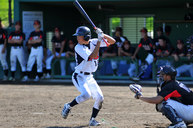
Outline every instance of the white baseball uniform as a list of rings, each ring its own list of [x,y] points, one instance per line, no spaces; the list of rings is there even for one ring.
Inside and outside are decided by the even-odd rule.
[[[22,72],[26,72],[26,68],[24,56],[23,43],[20,44],[16,43],[11,43],[11,48],[10,57],[11,67],[11,71],[15,72],[16,70],[17,58],[19,62],[21,67]],[[16,32],[12,32],[9,37],[9,40],[18,40],[22,39],[25,40],[25,34],[20,31]]]
[[[7,34],[6,36],[6,31],[4,29],[0,28],[0,61],[2,65],[3,69],[4,70],[8,70],[8,65],[6,60],[7,50],[5,50],[5,53],[2,53],[2,49],[4,48],[4,42],[6,38]]]
[[[42,63],[43,57],[43,43],[41,42],[33,44],[32,45],[31,51],[30,53],[27,64],[27,71],[30,71],[28,72],[32,71],[33,66],[35,62],[36,60],[37,62],[37,71],[38,73],[42,73],[43,69],[42,71],[43,67],[43,61]],[[41,31],[38,32],[34,31],[30,34],[29,40],[32,40],[43,39],[43,32]]]
[[[98,39],[90,39],[88,45],[82,45],[78,43],[75,47],[75,54],[76,64],[75,71],[72,76],[72,79],[73,83],[78,90],[80,93],[81,91],[81,95],[77,96],[76,99],[77,103],[81,103],[87,100],[92,96],[95,100],[94,108],[99,109],[101,104],[104,99],[102,92],[96,81],[93,77],[92,73],[96,71],[98,66],[99,57],[95,58],[89,58],[89,57],[94,50],[97,43]],[[106,47],[106,45],[104,41],[102,41],[100,47]]]

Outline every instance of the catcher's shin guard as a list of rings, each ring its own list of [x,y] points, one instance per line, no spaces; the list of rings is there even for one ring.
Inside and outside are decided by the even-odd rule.
[[[172,123],[172,124],[176,124],[183,121],[179,116],[178,118],[178,116],[174,109],[170,106],[166,104],[165,106],[164,104],[161,110],[162,114],[166,116]]]

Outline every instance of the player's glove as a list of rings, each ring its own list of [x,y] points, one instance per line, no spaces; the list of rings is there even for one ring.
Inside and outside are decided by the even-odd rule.
[[[138,99],[139,99],[140,96],[142,96],[142,87],[140,85],[136,84],[130,84],[129,87],[132,92],[135,93],[135,98]]]
[[[98,34],[96,35],[103,34],[103,31],[99,28],[98,28],[94,31]]]
[[[98,34],[98,41],[101,42],[103,40],[104,36],[104,34],[102,33],[100,34]]]

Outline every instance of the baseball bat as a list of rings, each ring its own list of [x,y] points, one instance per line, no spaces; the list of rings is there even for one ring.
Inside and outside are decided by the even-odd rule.
[[[78,1],[79,0],[75,0],[73,4],[74,4],[74,5],[79,11],[86,20],[91,24],[95,31],[97,28],[86,12],[83,8]],[[103,41],[106,43],[107,47],[110,45],[103,37]]]

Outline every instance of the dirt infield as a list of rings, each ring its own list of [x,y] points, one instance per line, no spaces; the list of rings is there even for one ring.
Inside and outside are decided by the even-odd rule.
[[[61,117],[60,113],[63,107],[63,104],[72,100],[75,96],[79,95],[79,93],[74,86],[50,86],[24,85],[20,86],[16,85],[0,85],[0,128],[79,128],[88,127],[88,123],[91,113],[92,106],[94,101],[90,100],[73,108],[67,120],[65,120]],[[102,124],[99,128],[164,128],[169,125],[169,121],[159,113],[155,112],[155,106],[150,104],[144,103],[139,100],[134,99],[132,93],[130,92],[128,87],[105,86],[101,87],[105,98],[105,101],[102,109],[97,118]],[[155,91],[156,89],[152,87],[144,87],[143,90],[145,96],[152,96],[156,95]],[[193,127],[192,125],[189,128]]]

